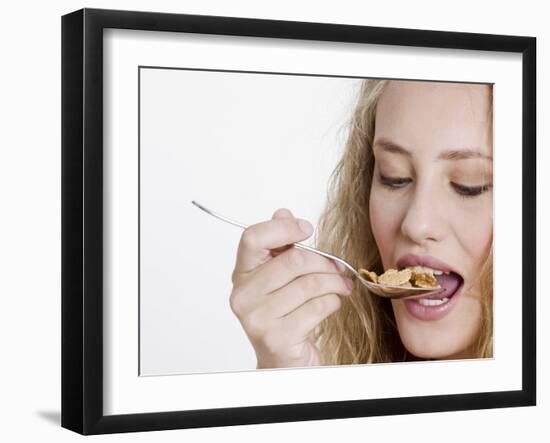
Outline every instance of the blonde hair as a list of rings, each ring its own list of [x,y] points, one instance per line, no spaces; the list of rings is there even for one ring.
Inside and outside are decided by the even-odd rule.
[[[377,102],[389,80],[364,80],[349,126],[349,133],[344,153],[330,177],[326,206],[320,218],[315,238],[317,246],[321,249],[346,258],[350,262],[381,274],[384,270],[371,228],[369,212],[369,199],[374,167],[373,143]],[[373,296],[361,285],[356,285],[352,295],[341,304],[341,308],[322,322],[315,332],[320,349],[322,364],[329,365],[356,364],[419,360],[407,351],[400,340],[390,300]],[[474,353],[480,357],[492,357],[492,248],[482,269],[478,283],[480,289],[482,310],[479,338],[474,345]]]

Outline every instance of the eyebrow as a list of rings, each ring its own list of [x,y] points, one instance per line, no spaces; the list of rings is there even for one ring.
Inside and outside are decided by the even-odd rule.
[[[492,160],[492,156],[484,154],[478,150],[466,148],[464,149],[454,149],[443,151],[438,157],[438,159],[445,160],[461,160],[477,158]],[[381,149],[387,152],[403,155],[410,157],[412,156],[411,151],[396,143],[384,138],[380,138],[374,142],[374,147],[378,146]]]

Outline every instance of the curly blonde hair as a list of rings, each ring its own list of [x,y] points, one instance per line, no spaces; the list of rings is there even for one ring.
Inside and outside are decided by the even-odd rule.
[[[369,196],[373,177],[374,163],[373,144],[377,103],[384,89],[391,80],[363,80],[359,96],[349,124],[349,134],[344,153],[330,177],[326,207],[321,215],[315,237],[316,244],[321,249],[346,258],[350,262],[382,274],[384,270],[371,228],[369,212]],[[322,365],[358,364],[420,360],[407,351],[400,340],[390,300],[373,296],[361,285],[356,285],[352,295],[342,304],[340,309],[322,322],[315,332],[321,355]],[[480,299],[482,307],[479,338],[474,345],[474,353],[481,358],[492,356],[493,331],[492,298],[493,291],[492,272],[492,246],[479,277]],[[491,98],[492,105],[492,88],[489,87]]]

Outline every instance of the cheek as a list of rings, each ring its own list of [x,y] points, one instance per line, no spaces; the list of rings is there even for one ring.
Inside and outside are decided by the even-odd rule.
[[[461,241],[463,248],[473,260],[473,262],[477,263],[484,259],[492,241],[493,228],[492,215],[492,205],[487,204],[485,208],[477,211],[468,212],[467,214],[458,214],[453,218],[455,221],[455,234]]]
[[[481,261],[486,255],[491,243],[492,239],[492,227],[480,225],[476,230],[470,230],[468,238],[464,241],[468,241],[468,248],[470,252],[470,255],[476,259],[476,261]]]

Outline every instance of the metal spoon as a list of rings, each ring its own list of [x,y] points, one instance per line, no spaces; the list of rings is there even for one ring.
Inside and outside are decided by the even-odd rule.
[[[444,289],[440,287],[434,288],[425,288],[393,286],[375,283],[367,280],[352,266],[347,262],[341,258],[300,243],[292,243],[295,247],[321,255],[340,263],[350,270],[355,277],[371,292],[381,297],[393,299],[411,299],[424,297]],[[228,218],[217,213],[207,208],[193,200],[192,203],[199,208],[210,215],[223,221],[243,229],[248,227],[241,223]]]

